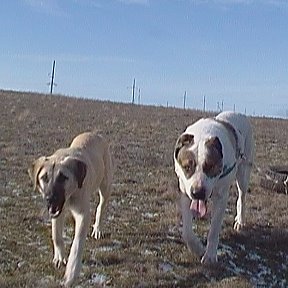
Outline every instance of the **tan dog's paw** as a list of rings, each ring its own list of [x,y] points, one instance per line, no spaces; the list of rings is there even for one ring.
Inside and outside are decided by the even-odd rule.
[[[238,233],[239,232],[243,229],[244,225],[245,224],[241,224],[236,221],[234,224],[234,231],[235,229]]]
[[[236,215],[236,217],[235,217],[234,230],[236,230],[238,232],[243,229],[244,225],[243,219],[241,222]]]
[[[94,225],[93,228],[93,232],[92,230],[91,237],[92,237],[98,240],[98,239],[105,238],[102,236],[104,236],[100,229]]]
[[[53,262],[54,266],[59,269],[62,265],[65,266],[66,266],[67,262],[66,258],[64,257],[59,253],[56,253],[56,251],[54,257]]]

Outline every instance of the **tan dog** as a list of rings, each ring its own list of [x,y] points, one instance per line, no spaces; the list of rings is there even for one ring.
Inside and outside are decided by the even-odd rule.
[[[90,194],[99,190],[100,200],[96,213],[96,219],[93,229],[92,236],[97,239],[101,237],[101,222],[106,205],[110,195],[112,179],[112,166],[108,143],[101,136],[88,132],[79,135],[74,139],[69,148],[59,149],[52,155],[47,157],[43,156],[36,160],[28,171],[34,185],[34,189],[39,191],[47,202],[47,206],[49,213],[52,218],[52,237],[54,248],[54,257],[53,262],[58,269],[63,264],[67,264],[64,279],[64,285],[67,287],[71,286],[80,273],[82,255],[85,239],[88,232],[90,220]],[[64,242],[62,237],[64,221],[64,213],[61,212],[66,209],[70,210],[75,220],[75,235],[67,262],[64,251]]]

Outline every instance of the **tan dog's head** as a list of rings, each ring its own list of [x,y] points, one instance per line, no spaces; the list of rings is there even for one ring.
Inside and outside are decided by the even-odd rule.
[[[186,194],[192,201],[191,208],[195,215],[202,217],[207,213],[206,204],[207,200],[211,196],[215,183],[219,178],[223,169],[223,160],[222,145],[218,137],[212,137],[207,139],[201,140],[197,143],[194,142],[194,136],[190,134],[182,134],[178,139],[176,143],[174,153],[175,167],[175,171],[179,179],[179,183],[181,191]]]
[[[54,156],[47,157],[43,156],[34,161],[34,162],[28,171],[30,177],[33,183],[34,190],[38,190],[46,201],[49,213],[52,218],[56,218],[61,213],[66,200],[74,193],[76,189],[80,189],[86,176],[87,168],[85,163],[75,158],[67,157],[59,161]]]

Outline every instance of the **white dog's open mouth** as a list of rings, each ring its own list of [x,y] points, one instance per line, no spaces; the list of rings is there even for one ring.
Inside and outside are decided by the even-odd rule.
[[[206,215],[207,211],[206,201],[202,200],[199,200],[193,199],[191,203],[190,208],[192,212],[194,218],[202,218]]]

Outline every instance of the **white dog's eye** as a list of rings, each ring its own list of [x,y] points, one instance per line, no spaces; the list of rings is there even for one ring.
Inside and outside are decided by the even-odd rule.
[[[205,162],[203,166],[203,171],[209,178],[213,178],[220,174],[221,172],[221,163]]]
[[[184,175],[185,173],[186,178],[190,178],[195,172],[195,167],[196,169],[195,163],[193,161],[189,161],[188,163],[182,166],[182,167],[184,171]]]
[[[182,168],[186,171],[184,172],[190,173],[188,172],[192,172],[192,166],[188,165],[187,165]]]

